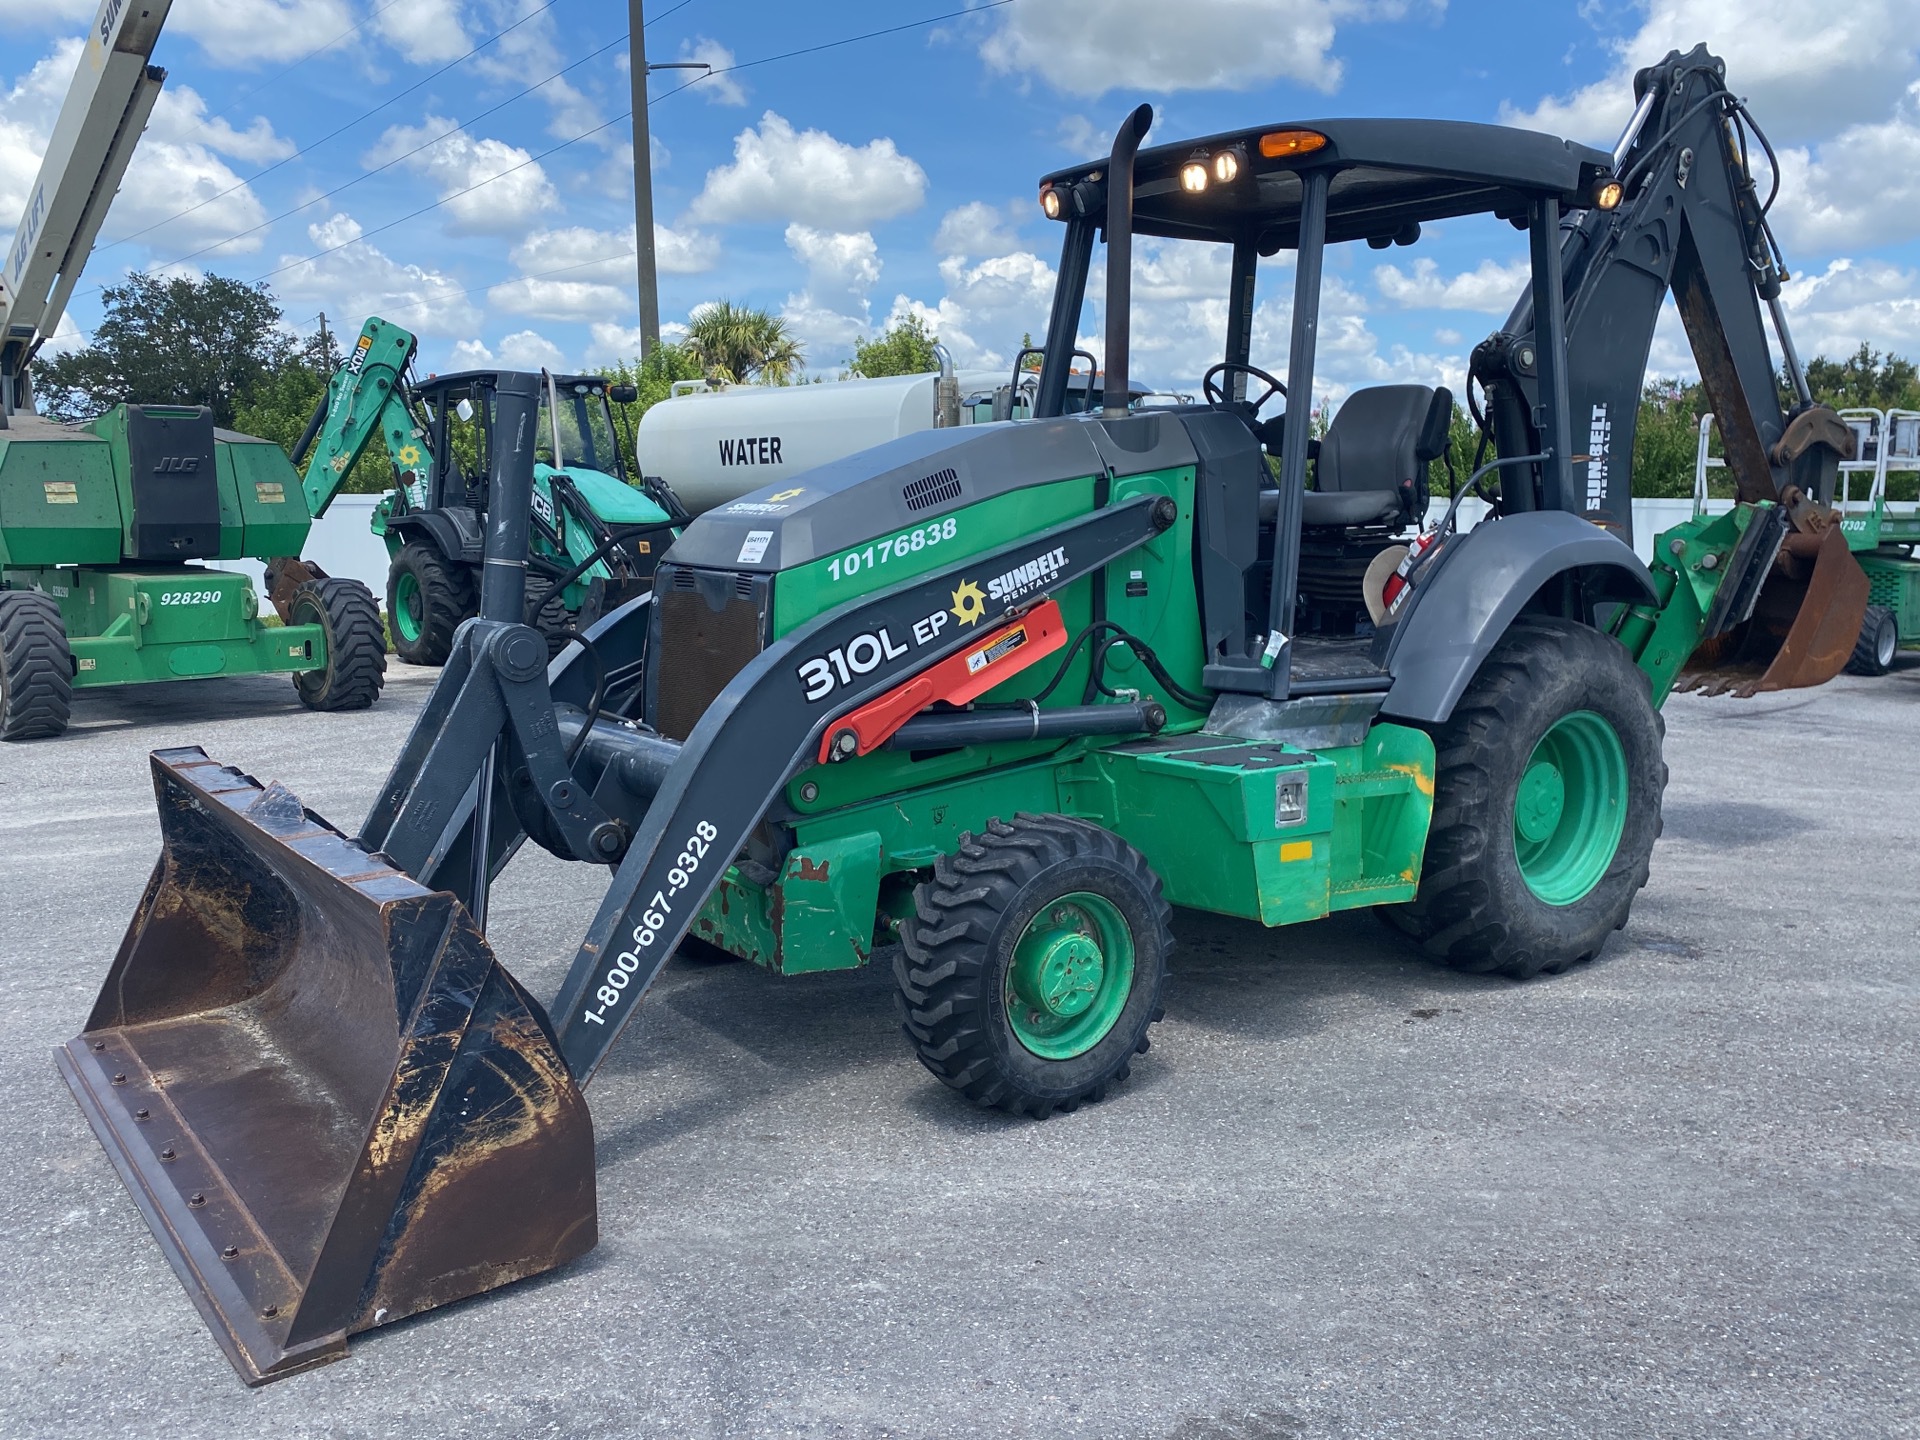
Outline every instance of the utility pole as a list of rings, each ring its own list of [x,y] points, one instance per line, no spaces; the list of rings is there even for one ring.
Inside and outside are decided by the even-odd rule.
[[[636,249],[638,260],[638,298],[642,358],[651,353],[660,340],[648,112],[648,66],[645,55],[643,0],[629,0],[630,48]]]
[[[330,362],[332,357],[331,344],[327,318],[324,311],[320,311],[318,316],[321,346],[321,354],[323,361]]]
[[[628,0],[630,35],[630,61],[638,297],[642,360],[659,343],[659,315],[648,110],[648,74],[655,69],[712,69],[705,62],[677,62],[649,65],[645,55],[643,0]]]

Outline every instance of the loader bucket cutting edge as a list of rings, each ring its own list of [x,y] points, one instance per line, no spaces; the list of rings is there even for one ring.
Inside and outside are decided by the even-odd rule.
[[[589,1250],[597,1240],[593,1136],[583,1096],[559,1053],[546,1015],[501,966],[456,899],[426,889],[308,813],[288,790],[260,784],[190,748],[153,753],[164,851],[83,1033],[55,1053],[60,1069],[167,1257],[241,1377],[254,1385],[342,1357],[349,1335],[552,1268]]]
[[[1822,685],[1839,675],[1852,655],[1865,615],[1871,585],[1837,525],[1819,534],[1789,534],[1748,620],[1699,646],[1678,678],[1675,689],[1750,697],[1758,693]]]

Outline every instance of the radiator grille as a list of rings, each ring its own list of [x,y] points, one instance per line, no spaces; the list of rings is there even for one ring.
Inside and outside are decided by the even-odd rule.
[[[910,483],[903,488],[902,497],[908,509],[917,511],[959,498],[962,492],[957,472],[951,468],[946,468]]]
[[[763,649],[769,608],[769,577],[748,572],[702,571],[662,565],[668,583],[656,586],[657,632],[649,663],[653,727],[669,739],[685,740],[715,697]]]

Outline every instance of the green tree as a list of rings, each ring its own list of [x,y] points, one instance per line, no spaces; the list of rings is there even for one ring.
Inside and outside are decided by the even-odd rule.
[[[669,396],[673,382],[705,379],[705,368],[687,343],[663,342],[654,346],[643,359],[618,362],[599,371],[612,385],[634,385],[638,398],[629,405],[614,404],[617,438],[630,476],[641,474],[634,451],[634,439],[640,419],[653,405]]]
[[[927,330],[924,321],[918,314],[910,312],[892,326],[870,340],[857,341],[849,370],[852,375],[869,378],[926,373],[939,369],[934,347],[938,338]]]
[[[723,299],[700,308],[689,320],[687,339],[683,342],[689,354],[700,364],[707,378],[724,383],[788,383],[804,365],[804,350],[783,319],[766,311]]]
[[[119,403],[202,404],[211,407],[216,426],[231,427],[241,400],[295,358],[296,343],[281,325],[282,313],[265,284],[245,284],[218,276],[191,277],[137,274],[103,289],[103,316],[90,345],[36,366],[36,384],[50,417],[67,422],[86,420]]]
[[[1837,408],[1920,409],[1920,368],[1910,359],[1876,351],[1864,341],[1854,354],[1839,362],[1818,356],[1806,365],[1807,384],[1816,400]],[[1781,378],[1783,394],[1791,398],[1793,391],[1783,370]]]
[[[1707,404],[1700,384],[1656,376],[1645,383],[1638,408],[1632,458],[1632,494],[1639,498],[1689,498],[1693,495],[1700,418]]]

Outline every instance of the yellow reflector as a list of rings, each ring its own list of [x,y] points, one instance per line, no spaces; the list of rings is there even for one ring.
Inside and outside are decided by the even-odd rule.
[[[1309,840],[1282,843],[1280,854],[1282,863],[1306,860],[1311,860],[1313,856],[1313,842]]]
[[[1260,153],[1267,158],[1286,158],[1313,152],[1323,148],[1328,142],[1326,137],[1320,133],[1307,130],[1286,130],[1267,133],[1261,137],[1259,144]]]

